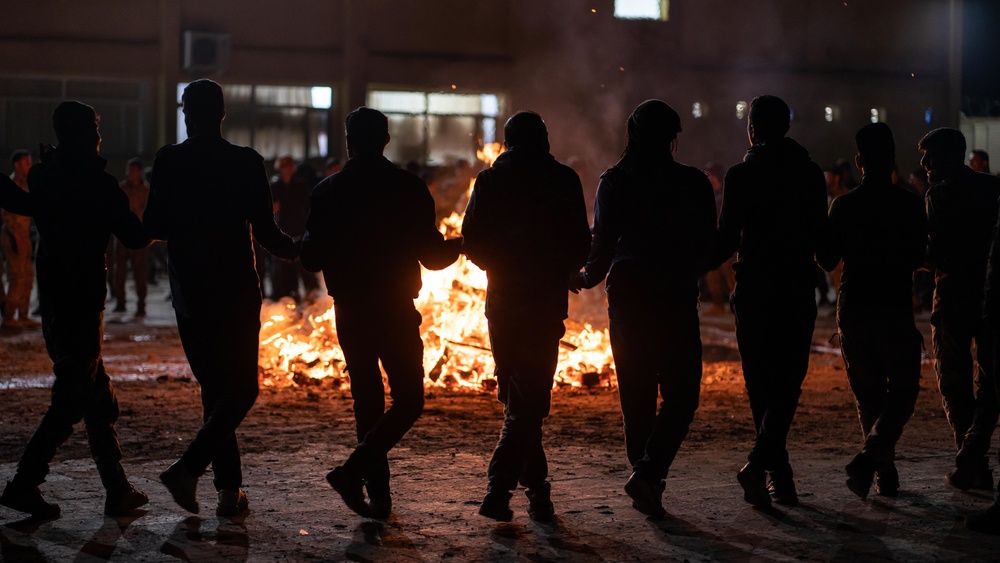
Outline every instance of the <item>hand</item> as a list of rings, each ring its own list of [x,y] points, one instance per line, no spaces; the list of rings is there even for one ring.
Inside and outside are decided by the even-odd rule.
[[[577,295],[581,289],[587,288],[587,281],[586,274],[583,270],[574,274],[571,274],[568,281],[568,287],[569,291]]]

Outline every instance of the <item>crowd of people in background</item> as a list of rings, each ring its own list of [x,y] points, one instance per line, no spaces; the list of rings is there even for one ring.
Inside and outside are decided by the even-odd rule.
[[[0,498],[0,504],[39,517],[57,517],[61,511],[40,494],[50,460],[82,418],[106,496],[105,514],[123,516],[149,501],[126,477],[115,428],[119,407],[100,354],[108,283],[118,312],[127,312],[126,276],[133,272],[137,318],[145,315],[151,241],[166,241],[172,302],[185,355],[201,388],[205,424],[160,479],[180,507],[198,514],[197,480],[212,466],[220,516],[233,517],[248,512],[236,432],[259,393],[256,363],[262,297],[311,302],[320,290],[319,271],[334,302],[338,337],[348,366],[359,443],[325,478],[349,509],[365,517],[388,519],[392,509],[388,453],[418,419],[423,407],[421,319],[413,304],[421,285],[419,268],[444,269],[463,253],[487,272],[486,314],[504,423],[489,466],[481,516],[510,522],[512,490],[524,486],[531,519],[550,522],[555,514],[542,438],[569,295],[606,283],[612,352],[615,359],[630,476],[623,486],[638,512],[663,518],[667,477],[698,408],[702,367],[699,307],[709,314],[732,311],[755,436],[745,464],[735,475],[746,502],[759,508],[799,503],[788,439],[806,373],[818,307],[835,301],[840,343],[862,430],[862,447],[846,466],[846,487],[858,497],[897,495],[905,483],[895,464],[897,443],[915,407],[919,384],[922,341],[914,316],[929,310],[937,380],[956,447],[954,467],[944,478],[955,489],[996,490],[988,454],[1000,411],[996,348],[1000,345],[1000,179],[991,175],[985,151],[968,151],[961,132],[944,127],[929,132],[917,143],[922,165],[903,179],[896,165],[897,143],[886,123],[867,124],[855,134],[856,156],[822,169],[789,134],[792,112],[780,97],[760,95],[749,105],[747,155],[729,170],[711,162],[701,170],[675,161],[682,126],[679,114],[660,99],[643,102],[628,116],[622,158],[600,175],[591,224],[579,173],[552,157],[545,121],[536,112],[518,112],[504,124],[504,154],[478,174],[466,161],[435,171],[411,162],[401,169],[383,156],[390,139],[387,116],[367,107],[346,117],[348,161],[328,160],[322,177],[287,154],[276,158],[270,179],[262,156],[221,137],[225,108],[221,86],[207,79],[187,85],[182,98],[188,140],[159,150],[148,177],[140,159],[129,160],[121,183],[105,171],[96,111],[80,102],[63,102],[52,115],[59,146],[45,150],[36,165],[26,150],[12,154],[14,173],[0,184],[6,276],[3,329],[37,328],[27,311],[36,265],[42,335],[55,368],[52,402]],[[969,529],[1000,534],[999,499],[986,512],[967,519]],[[461,236],[447,239],[437,229],[438,220],[465,210]],[[387,410],[380,364],[388,379],[391,402]],[[37,248],[32,244],[31,216],[38,230]]]

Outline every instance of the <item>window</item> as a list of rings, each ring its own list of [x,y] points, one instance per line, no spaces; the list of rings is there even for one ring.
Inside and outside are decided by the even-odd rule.
[[[886,121],[886,113],[885,108],[881,107],[874,107],[870,109],[870,119],[871,123],[877,123]]]
[[[388,115],[391,140],[384,155],[394,162],[401,163],[412,161],[433,165],[451,164],[461,160],[471,162],[476,160],[476,149],[483,143],[496,142],[497,120],[501,110],[501,98],[494,94],[463,94],[451,93],[374,90],[368,93],[367,105]]]
[[[738,101],[736,105],[735,112],[736,117],[738,120],[742,120],[746,118],[749,107],[748,103],[745,101]]]
[[[333,90],[329,87],[315,87],[229,84],[223,86],[227,114],[223,126],[224,135],[234,144],[252,147],[268,160],[287,154],[300,161],[312,158],[322,158],[329,155],[329,144],[331,119],[330,110],[333,104]],[[187,137],[182,110],[178,106],[177,138],[179,143]],[[186,83],[178,84],[178,101],[179,105]]]
[[[648,19],[666,21],[669,19],[669,0],[615,0],[614,5],[614,17],[624,19]]]
[[[149,107],[149,88],[146,82],[79,79],[40,78],[36,79],[0,79],[0,154],[7,154],[22,147],[36,152],[39,142],[57,144],[52,128],[51,115],[56,106],[64,100],[78,100],[94,107],[100,118],[100,130],[102,137],[101,152],[104,156],[127,158],[152,152]]]

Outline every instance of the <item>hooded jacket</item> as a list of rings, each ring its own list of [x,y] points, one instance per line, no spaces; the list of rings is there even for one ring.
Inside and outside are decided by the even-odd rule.
[[[790,138],[784,137],[750,146],[743,162],[732,167],[725,176],[723,205],[719,221],[720,246],[716,258],[719,264],[738,250],[735,264],[736,290],[784,294],[790,291],[810,291],[816,286],[816,266],[814,254],[827,225],[827,193],[822,169],[810,159],[807,150]]]

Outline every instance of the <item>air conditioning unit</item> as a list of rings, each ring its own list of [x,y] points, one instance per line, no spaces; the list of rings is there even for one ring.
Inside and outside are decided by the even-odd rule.
[[[203,32],[197,31],[184,31],[182,36],[183,54],[183,70],[192,73],[221,74],[225,69],[229,61],[231,42],[230,34],[226,33]]]

